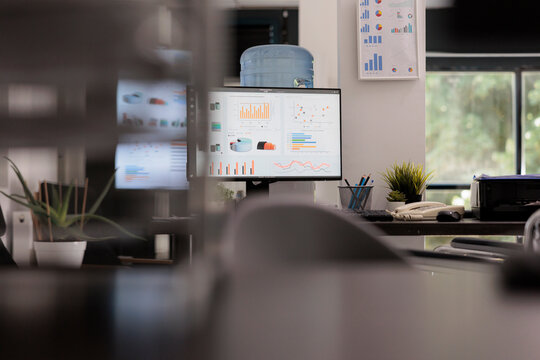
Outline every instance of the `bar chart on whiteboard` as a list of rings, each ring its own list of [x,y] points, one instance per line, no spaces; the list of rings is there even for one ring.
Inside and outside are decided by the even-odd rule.
[[[358,37],[358,63],[359,79],[381,80],[386,79],[418,79],[418,45],[416,0],[358,0],[357,13]]]

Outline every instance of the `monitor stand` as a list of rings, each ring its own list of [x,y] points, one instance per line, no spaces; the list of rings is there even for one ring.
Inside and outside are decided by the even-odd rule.
[[[249,180],[247,181],[246,182],[246,196],[260,196],[269,197],[269,187],[270,183],[275,182],[275,180],[271,180],[253,181]]]

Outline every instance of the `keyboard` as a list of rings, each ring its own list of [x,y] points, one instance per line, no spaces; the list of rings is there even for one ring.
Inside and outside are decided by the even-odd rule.
[[[357,210],[356,213],[364,218],[369,221],[393,221],[393,216],[385,210]]]

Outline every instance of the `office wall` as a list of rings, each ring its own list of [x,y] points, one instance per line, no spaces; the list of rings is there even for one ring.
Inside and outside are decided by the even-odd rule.
[[[314,87],[327,87],[334,88],[338,87],[338,32],[337,17],[338,13],[337,0],[299,0],[299,45],[309,50],[314,57]],[[340,183],[336,181],[320,182],[315,182],[315,202],[322,204],[337,204],[338,200],[338,196],[337,187]]]
[[[304,46],[315,55],[315,64],[320,63],[323,67],[314,67],[318,86],[333,86],[331,73],[337,72],[337,85],[342,89],[343,145],[343,176],[354,182],[364,174],[371,173],[375,187],[372,200],[372,208],[384,208],[386,204],[385,196],[387,192],[379,174],[395,162],[410,161],[424,164],[425,158],[425,0],[418,0],[419,12],[418,25],[420,40],[420,61],[419,68],[420,80],[358,81],[357,52],[357,27],[356,12],[357,0],[300,0],[299,7],[300,45]],[[337,68],[330,60],[337,54]],[[332,8],[337,10],[334,18]]]
[[[7,154],[10,159],[16,164],[22,173],[31,191],[37,191],[39,182],[45,180],[52,182],[57,182],[58,176],[58,152],[56,148],[10,148]],[[7,248],[11,251],[13,242],[12,233],[12,211],[27,210],[27,208],[13,202],[1,195],[0,201],[7,226],[7,235],[2,239]],[[8,171],[8,186],[0,189],[10,194],[14,193],[19,194],[23,194],[22,186],[14,173],[7,164],[2,164],[0,171]]]

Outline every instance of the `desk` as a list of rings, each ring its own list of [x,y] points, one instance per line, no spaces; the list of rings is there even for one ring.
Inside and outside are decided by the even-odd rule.
[[[526,299],[510,296],[500,290],[497,272],[451,273],[438,274],[387,265],[350,265],[284,268],[271,271],[259,269],[230,275],[209,293],[203,269],[195,267],[189,273],[177,268],[142,269],[120,269],[108,271],[0,271],[0,348],[5,359],[174,359],[221,360],[236,359],[391,359],[440,360],[471,359],[502,360],[539,357],[540,347],[537,334],[540,327],[540,296],[530,296]]]
[[[480,235],[523,235],[525,223],[524,221],[482,221],[474,219],[464,219],[458,222],[417,221],[403,221],[381,222],[370,222],[388,235]]]
[[[540,297],[532,297],[526,300],[509,296],[500,290],[497,273],[435,274],[380,266],[336,267],[338,268],[297,269],[293,271],[255,272],[238,275],[223,299],[214,329],[214,338],[210,341],[213,359],[403,359],[428,360],[483,359],[490,360],[505,359],[536,358],[540,352],[540,344],[537,339],[537,332],[540,327]]]
[[[172,259],[168,259],[146,258],[136,258],[129,256],[117,256],[120,261],[122,265],[131,265],[135,264],[152,265],[173,265],[174,261]]]

